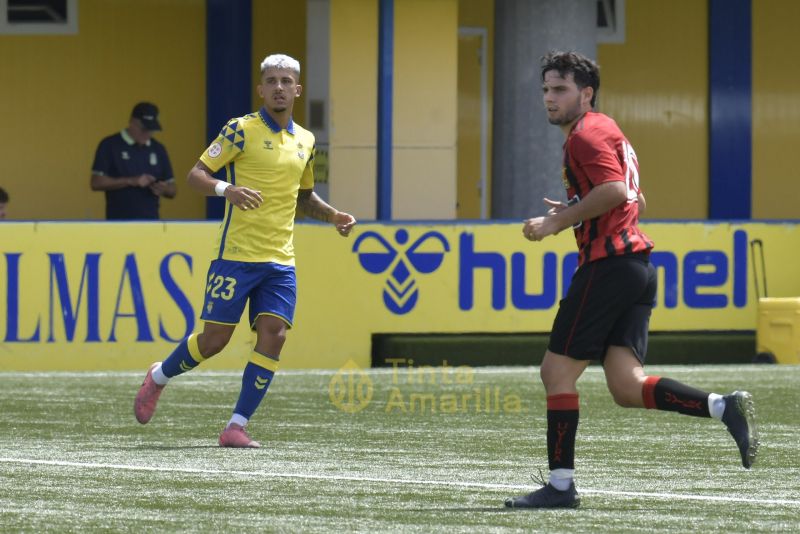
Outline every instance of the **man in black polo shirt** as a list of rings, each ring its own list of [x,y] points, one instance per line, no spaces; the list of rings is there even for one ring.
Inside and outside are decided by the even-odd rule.
[[[152,138],[152,132],[162,130],[158,118],[158,109],[154,104],[147,102],[140,102],[133,109],[128,127],[116,134],[104,138],[98,146],[92,168],[91,185],[92,191],[104,191],[106,196],[106,219],[112,220],[159,219],[159,197],[174,198],[176,194],[176,187],[171,165],[166,149],[161,143]]]

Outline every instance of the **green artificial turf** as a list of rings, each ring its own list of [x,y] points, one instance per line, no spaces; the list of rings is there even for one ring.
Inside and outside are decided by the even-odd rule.
[[[158,412],[147,426],[136,423],[131,405],[144,373],[0,373],[0,532],[128,531],[143,532],[199,531],[308,532],[373,531],[568,532],[743,532],[800,530],[800,366],[648,366],[649,373],[675,378],[706,390],[722,393],[744,388],[754,395],[762,442],[760,457],[752,470],[743,470],[733,441],[720,422],[661,412],[619,408],[610,400],[600,368],[591,367],[580,380],[581,414],[576,456],[577,482],[583,505],[577,510],[518,511],[503,508],[503,498],[535,489],[530,475],[547,471],[544,393],[535,367],[377,369],[344,373],[281,371],[248,429],[264,446],[257,450],[220,449],[215,443],[238,395],[240,377],[235,373],[195,371],[172,381],[162,396]]]

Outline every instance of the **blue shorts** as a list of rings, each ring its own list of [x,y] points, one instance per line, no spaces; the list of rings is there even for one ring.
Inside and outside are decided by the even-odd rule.
[[[259,263],[234,261],[217,259],[211,262],[208,272],[206,290],[201,320],[234,325],[239,323],[246,304],[249,299],[249,325],[254,329],[256,320],[259,315],[270,315],[280,318],[291,328],[296,304],[296,280],[294,267],[273,263]]]

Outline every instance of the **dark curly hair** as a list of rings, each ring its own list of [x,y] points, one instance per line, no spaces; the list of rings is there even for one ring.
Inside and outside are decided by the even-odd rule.
[[[583,55],[573,51],[566,52],[558,51],[552,51],[541,57],[541,77],[543,82],[547,71],[556,70],[560,76],[565,77],[568,73],[572,73],[574,81],[579,89],[590,87],[593,89],[593,95],[591,101],[591,106],[594,107],[600,84],[599,72],[599,68],[596,62]]]
[[[0,188],[0,203],[7,203],[9,200],[9,196],[7,192],[4,189]]]

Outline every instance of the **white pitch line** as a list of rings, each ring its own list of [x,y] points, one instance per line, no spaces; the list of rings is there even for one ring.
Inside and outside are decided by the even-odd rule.
[[[405,485],[418,485],[524,491],[530,491],[530,485],[427,480],[400,479],[356,476],[254,471],[220,470],[183,467],[162,467],[86,462],[78,462],[0,457],[0,463],[15,464],[26,464],[93,469],[104,469],[155,472],[168,472],[211,475],[234,475],[247,477],[300,479],[309,480],[370,482]],[[763,499],[687,494],[681,494],[588,489],[582,488],[579,493],[617,496],[635,498],[653,498],[658,499],[741,503],[761,505],[779,505],[800,506],[800,500],[776,499]]]

